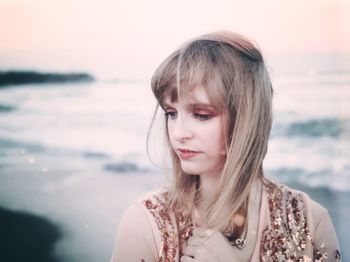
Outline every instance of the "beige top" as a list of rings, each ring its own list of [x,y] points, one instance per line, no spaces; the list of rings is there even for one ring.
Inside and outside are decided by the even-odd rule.
[[[317,203],[309,198],[307,194],[276,183],[264,184],[258,180],[251,191],[248,209],[248,229],[246,237],[246,244],[242,250],[232,246],[233,254],[228,261],[340,261],[339,245],[334,228],[327,210]],[[143,261],[147,262],[158,261],[180,261],[187,240],[191,235],[193,228],[193,224],[190,218],[184,218],[181,214],[177,214],[165,208],[165,200],[167,196],[166,188],[150,193],[134,202],[125,213],[120,223],[116,241],[111,261]]]

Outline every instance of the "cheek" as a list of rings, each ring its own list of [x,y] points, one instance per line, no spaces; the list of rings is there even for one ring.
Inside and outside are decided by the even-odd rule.
[[[175,142],[176,140],[170,130],[169,130],[167,134],[167,139],[168,137],[167,141],[168,140],[170,144],[170,146],[173,146],[177,143]]]
[[[168,141],[170,141],[172,143],[174,139],[173,138],[172,128],[171,124],[168,124],[167,122],[166,127],[166,132]]]
[[[214,149],[217,149],[213,151],[221,151],[225,146],[225,135],[223,130],[220,124],[219,128],[218,126],[216,126],[213,128],[207,128],[207,130],[203,136],[203,142],[209,145]]]

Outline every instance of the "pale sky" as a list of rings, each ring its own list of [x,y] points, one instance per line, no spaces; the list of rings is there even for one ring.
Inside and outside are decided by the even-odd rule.
[[[230,30],[238,32],[256,41],[267,57],[301,54],[335,53],[350,54],[350,0],[240,0],[218,0],[214,1],[198,0],[131,0],[125,1],[109,0],[0,0],[0,68],[17,68],[49,70],[84,70],[99,74],[104,72],[121,77],[148,77],[161,61],[183,42],[192,37],[215,30]]]

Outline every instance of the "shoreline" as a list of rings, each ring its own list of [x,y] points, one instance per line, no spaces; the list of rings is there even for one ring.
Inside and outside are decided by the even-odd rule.
[[[57,84],[74,83],[78,83],[82,82],[87,83],[94,82],[97,80],[91,74],[83,72],[75,73],[71,72],[71,73],[46,72],[32,71],[0,71],[0,88],[21,86],[31,84]]]

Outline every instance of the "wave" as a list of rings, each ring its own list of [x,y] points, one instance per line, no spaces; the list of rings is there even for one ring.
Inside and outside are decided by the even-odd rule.
[[[107,156],[109,155],[102,152],[96,152],[88,151],[84,151],[83,153],[82,151],[82,156],[86,158],[90,158],[94,159],[96,158],[98,159],[105,158],[109,157]]]
[[[293,186],[298,185],[298,187],[306,187],[316,189],[324,189],[332,191],[345,192],[350,192],[350,166],[348,165],[339,171],[333,170],[322,170],[313,172],[309,172],[301,168],[288,168],[266,169],[266,177],[280,182],[286,184]]]
[[[120,162],[118,163],[110,163],[105,165],[104,168],[105,170],[117,173],[144,173],[149,171],[148,169],[142,168],[137,165],[137,164],[129,162]]]
[[[87,73],[48,73],[32,71],[4,71],[0,73],[0,87],[4,87],[17,85],[34,84],[61,83],[59,84],[66,83],[89,82],[94,82],[95,78],[91,75]]]
[[[10,105],[2,104],[0,104],[0,113],[5,113],[15,110],[15,107]]]
[[[46,151],[46,148],[42,145],[35,143],[28,142],[22,141],[17,141],[5,138],[1,138],[0,136],[0,148],[3,149],[21,149],[25,150],[29,152],[42,152]]]
[[[339,137],[343,131],[343,120],[335,118],[325,118],[323,119],[311,119],[306,121],[298,122],[293,122],[287,125],[276,125],[272,130],[271,137],[278,137],[282,136],[293,137],[326,137],[324,136],[335,138]]]

